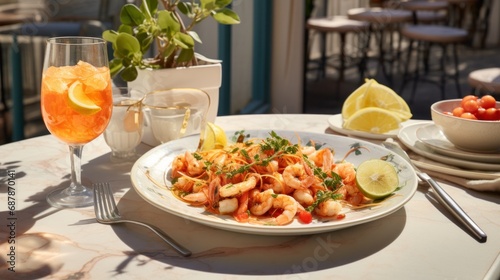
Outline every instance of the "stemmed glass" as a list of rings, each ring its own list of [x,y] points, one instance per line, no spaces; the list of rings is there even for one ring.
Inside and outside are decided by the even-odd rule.
[[[69,187],[56,190],[48,195],[47,200],[52,206],[69,208],[93,205],[93,192],[81,184],[81,158],[84,145],[99,136],[105,129],[110,119],[112,110],[112,89],[106,45],[105,41],[99,38],[81,37],[58,37],[48,39],[45,54],[42,79],[41,94],[41,109],[44,122],[50,133],[69,145],[71,168],[71,183]]]

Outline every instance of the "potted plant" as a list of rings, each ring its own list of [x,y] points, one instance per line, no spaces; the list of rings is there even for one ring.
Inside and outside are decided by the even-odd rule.
[[[210,16],[220,24],[238,24],[240,20],[238,15],[228,7],[233,0],[191,0],[187,1],[175,0],[142,0],[140,6],[133,4],[127,4],[122,7],[120,14],[121,26],[116,30],[107,30],[103,32],[103,38],[111,43],[114,51],[113,58],[110,62],[111,76],[119,75],[133,87],[146,92],[161,89],[181,87],[201,88],[209,93],[215,112],[211,108],[208,119],[215,119],[218,102],[218,91],[221,81],[221,64],[207,59],[203,62],[202,56],[195,53],[195,42],[201,43],[201,39],[192,28]],[[146,57],[152,50],[156,52],[153,57]],[[164,72],[156,73],[163,68]],[[195,77],[202,75],[201,79]],[[193,73],[183,73],[188,71]]]

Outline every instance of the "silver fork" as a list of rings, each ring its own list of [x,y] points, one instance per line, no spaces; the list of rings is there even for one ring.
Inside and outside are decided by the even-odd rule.
[[[131,223],[143,226],[151,230],[183,256],[187,257],[191,255],[191,252],[178,243],[160,229],[154,226],[145,223],[132,220],[123,219],[120,215],[110,188],[109,183],[97,183],[93,184],[94,190],[94,208],[97,222],[105,224],[126,223]]]

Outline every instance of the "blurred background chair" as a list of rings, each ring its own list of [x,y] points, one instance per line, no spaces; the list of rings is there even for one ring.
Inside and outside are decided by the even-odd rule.
[[[411,11],[413,15],[413,23],[402,27],[401,34],[404,38],[408,40],[407,59],[405,66],[402,84],[400,90],[401,94],[405,88],[407,81],[413,78],[413,85],[411,89],[410,102],[413,102],[416,89],[420,81],[433,82],[437,84],[441,93],[441,99],[445,99],[445,93],[446,81],[450,78],[454,80],[459,95],[461,96],[461,92],[459,82],[459,64],[457,52],[457,44],[465,43],[469,38],[469,33],[464,29],[441,24],[426,24],[418,21],[417,12],[420,11],[443,10],[447,9],[447,2],[439,2],[446,5],[439,6],[436,2],[419,0],[417,1],[408,1],[402,4],[402,7]],[[415,57],[415,68],[411,74],[409,66],[413,57]],[[437,74],[437,79],[433,78],[433,74]],[[449,68],[454,68],[450,72]]]
[[[356,8],[348,10],[348,18],[354,20],[366,22],[369,24],[369,33],[364,50],[364,56],[367,60],[369,56],[369,51],[372,46],[370,42],[372,37],[375,39],[376,43],[375,57],[378,63],[376,70],[381,69],[384,76],[387,80],[389,86],[393,86],[393,77],[394,65],[399,61],[401,42],[400,29],[401,25],[411,21],[413,15],[409,11],[398,9],[379,7],[370,7],[368,8]],[[378,73],[370,73],[370,76],[376,76]]]
[[[350,53],[346,53],[346,43],[347,35],[350,34],[357,35],[357,42],[362,41],[363,36],[368,30],[368,23],[349,19],[345,16],[332,16],[334,17],[320,18],[312,18],[308,20],[306,26],[310,33],[311,38],[309,41],[311,45],[314,41],[314,35],[320,35],[320,48],[321,56],[318,63],[318,78],[324,78],[326,74],[326,69],[329,65],[338,70],[338,78],[341,82],[344,78],[344,72],[346,68],[354,66],[358,68],[360,79],[361,81],[363,79],[366,66],[360,55],[360,46],[363,44],[358,44],[358,46],[353,45],[349,45]],[[339,51],[338,55],[327,55],[327,34],[338,35],[340,42]],[[308,45],[308,59],[311,59],[311,51],[312,47]],[[339,62],[334,61],[330,65],[327,60],[332,57]]]
[[[493,95],[500,99],[500,67],[494,67],[488,68],[480,69],[470,72],[468,76],[467,81],[471,88],[471,94],[479,96],[487,94]]]

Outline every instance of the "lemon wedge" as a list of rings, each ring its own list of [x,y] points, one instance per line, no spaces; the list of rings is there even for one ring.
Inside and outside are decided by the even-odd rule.
[[[363,131],[376,134],[382,134],[399,128],[401,120],[398,115],[388,110],[375,107],[368,107],[360,110],[355,113],[348,119],[344,123],[344,128],[354,130]]]
[[[378,159],[373,159],[362,162],[358,167],[356,171],[356,182],[359,189],[366,197],[374,199],[380,199],[388,196],[394,192],[399,186],[399,178],[395,167],[390,163],[386,161]]]
[[[220,149],[224,148],[227,144],[227,137],[225,131],[219,126],[213,123],[207,121],[207,125],[205,130],[203,142],[201,146],[201,151],[205,151],[215,149]]]
[[[412,117],[409,107],[403,98],[397,94],[394,90],[385,85],[381,84],[374,82],[376,83],[371,83],[369,87],[364,94],[362,99],[359,99],[356,105],[356,111],[368,107],[375,107],[388,110],[398,115],[401,119],[401,121],[406,121]]]
[[[73,82],[68,90],[68,98],[70,107],[79,113],[85,115],[91,115],[96,113],[100,111],[101,107],[97,106],[90,98],[89,99],[83,90],[83,86],[81,82],[77,81]]]
[[[348,96],[344,102],[343,105],[342,109],[341,114],[344,120],[348,119],[351,116],[358,110],[358,103],[362,100],[364,99],[364,94],[368,91],[372,84],[373,83],[378,83],[373,79],[366,79],[364,84],[359,87]]]

